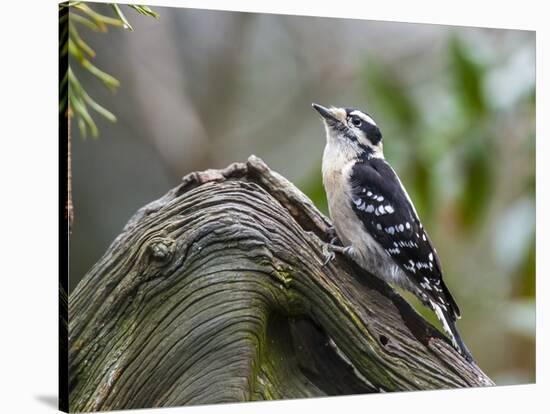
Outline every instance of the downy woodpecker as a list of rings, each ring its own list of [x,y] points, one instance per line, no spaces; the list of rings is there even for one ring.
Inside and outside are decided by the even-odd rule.
[[[332,258],[335,251],[345,254],[371,273],[416,295],[422,303],[434,311],[455,347],[467,360],[472,361],[472,356],[462,340],[456,326],[456,320],[460,318],[460,310],[443,280],[440,260],[419,218],[412,202],[396,173],[384,158],[381,132],[375,122],[368,114],[353,108],[326,108],[317,104],[311,105],[322,116],[326,130],[326,142],[322,164],[323,183],[326,191],[330,215],[333,221],[335,232],[344,247],[329,245],[328,259]]]

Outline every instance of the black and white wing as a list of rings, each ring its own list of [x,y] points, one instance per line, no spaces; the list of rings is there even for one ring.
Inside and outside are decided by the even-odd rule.
[[[367,231],[383,248],[394,261],[422,291],[427,297],[429,301],[433,301],[455,320],[460,317],[460,311],[454,299],[443,282],[440,261],[419,219],[412,203],[395,172],[385,160],[374,158],[356,164],[351,171],[352,199],[352,207]]]

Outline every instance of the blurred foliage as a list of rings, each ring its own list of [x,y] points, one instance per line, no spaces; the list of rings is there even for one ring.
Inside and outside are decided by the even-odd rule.
[[[382,112],[384,112],[391,116],[393,121],[402,127],[412,128],[416,127],[421,119],[417,106],[408,92],[404,84],[392,70],[373,59],[369,59],[367,64],[364,65],[363,73],[364,87],[369,89],[377,98],[377,104]]]
[[[445,157],[445,153],[454,153],[461,172],[458,195],[454,201],[455,219],[459,220],[457,227],[469,231],[474,230],[477,222],[482,219],[491,198],[494,183],[491,159],[493,133],[490,122],[493,117],[486,116],[491,112],[483,88],[483,80],[486,68],[475,60],[458,38],[451,38],[448,47],[448,67],[451,80],[449,94],[453,99],[453,113],[444,116],[451,121],[432,123],[429,119],[438,108],[421,108],[403,83],[391,68],[369,59],[364,66],[364,89],[375,107],[392,126],[390,131],[402,140],[409,138],[415,145],[407,145],[402,141],[399,146],[408,153],[405,157],[396,157],[402,160],[401,170],[405,172],[407,186],[415,195],[415,203],[420,215],[430,220],[434,217],[433,207],[437,205],[439,195],[446,189],[436,187],[447,184],[437,180],[434,171],[435,163]]]
[[[450,54],[450,68],[452,68],[451,75],[453,77],[455,92],[457,97],[460,101],[459,107],[467,115],[470,122],[475,123],[479,122],[488,113],[488,108],[482,85],[485,68],[477,62],[468,52],[466,47],[456,38],[452,38],[449,46]]]
[[[123,28],[133,32],[133,28],[119,6],[115,4],[109,4],[115,13],[114,17],[99,13],[83,1],[70,1],[59,5],[60,11],[59,25],[60,35],[60,59],[70,54],[80,64],[80,68],[87,71],[102,82],[107,88],[114,92],[119,87],[119,81],[115,78],[92,64],[90,59],[96,56],[95,51],[84,41],[79,32],[79,28],[84,27],[97,32],[107,32],[109,26]],[[69,118],[75,116],[81,135],[86,138],[88,129],[93,137],[98,137],[98,128],[89,110],[90,108],[113,123],[116,119],[115,115],[90,97],[81,84],[70,63],[60,83],[60,96],[59,109],[60,113],[66,113]],[[142,15],[158,18],[158,14],[146,6],[138,5],[127,5]]]
[[[534,235],[533,235],[528,251],[528,253],[520,269],[520,274],[525,275],[521,279],[521,287],[519,291],[520,296],[534,298],[536,293],[536,241]]]
[[[476,229],[476,225],[483,217],[483,215],[489,205],[495,184],[493,175],[491,159],[491,142],[487,139],[472,132],[469,138],[470,142],[465,142],[463,147],[462,170],[464,174],[462,186],[458,200],[458,213],[464,229],[472,232]]]
[[[319,167],[322,163],[322,159],[319,159],[318,163],[316,163],[313,169],[307,174],[307,178],[300,183],[299,187],[312,201],[317,208],[326,215],[329,215],[328,206],[325,190],[323,184],[321,176]]]

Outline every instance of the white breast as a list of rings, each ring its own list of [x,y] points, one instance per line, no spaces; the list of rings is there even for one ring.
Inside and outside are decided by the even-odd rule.
[[[349,177],[354,161],[347,158],[343,152],[334,150],[328,143],[324,151],[322,168],[323,176],[323,182],[327,195],[327,199],[330,215],[338,235],[344,245],[348,245],[352,244],[353,232],[353,227],[361,224],[352,209],[351,204],[351,190],[349,182]],[[354,232],[357,232],[357,227]]]
[[[403,285],[403,273],[384,250],[365,229],[362,223],[352,208],[350,175],[356,159],[343,151],[335,150],[334,144],[327,144],[323,156],[322,170],[323,176],[323,182],[327,196],[329,212],[337,234],[344,246],[352,246],[358,255],[357,260],[360,265],[388,282]]]

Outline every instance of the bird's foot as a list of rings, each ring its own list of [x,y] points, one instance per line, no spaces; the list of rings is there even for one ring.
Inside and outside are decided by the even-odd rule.
[[[323,244],[323,255],[325,259],[322,266],[325,266],[331,261],[335,259],[336,253],[340,253],[350,259],[354,260],[355,255],[355,251],[352,246],[347,246],[345,247],[331,243]]]

